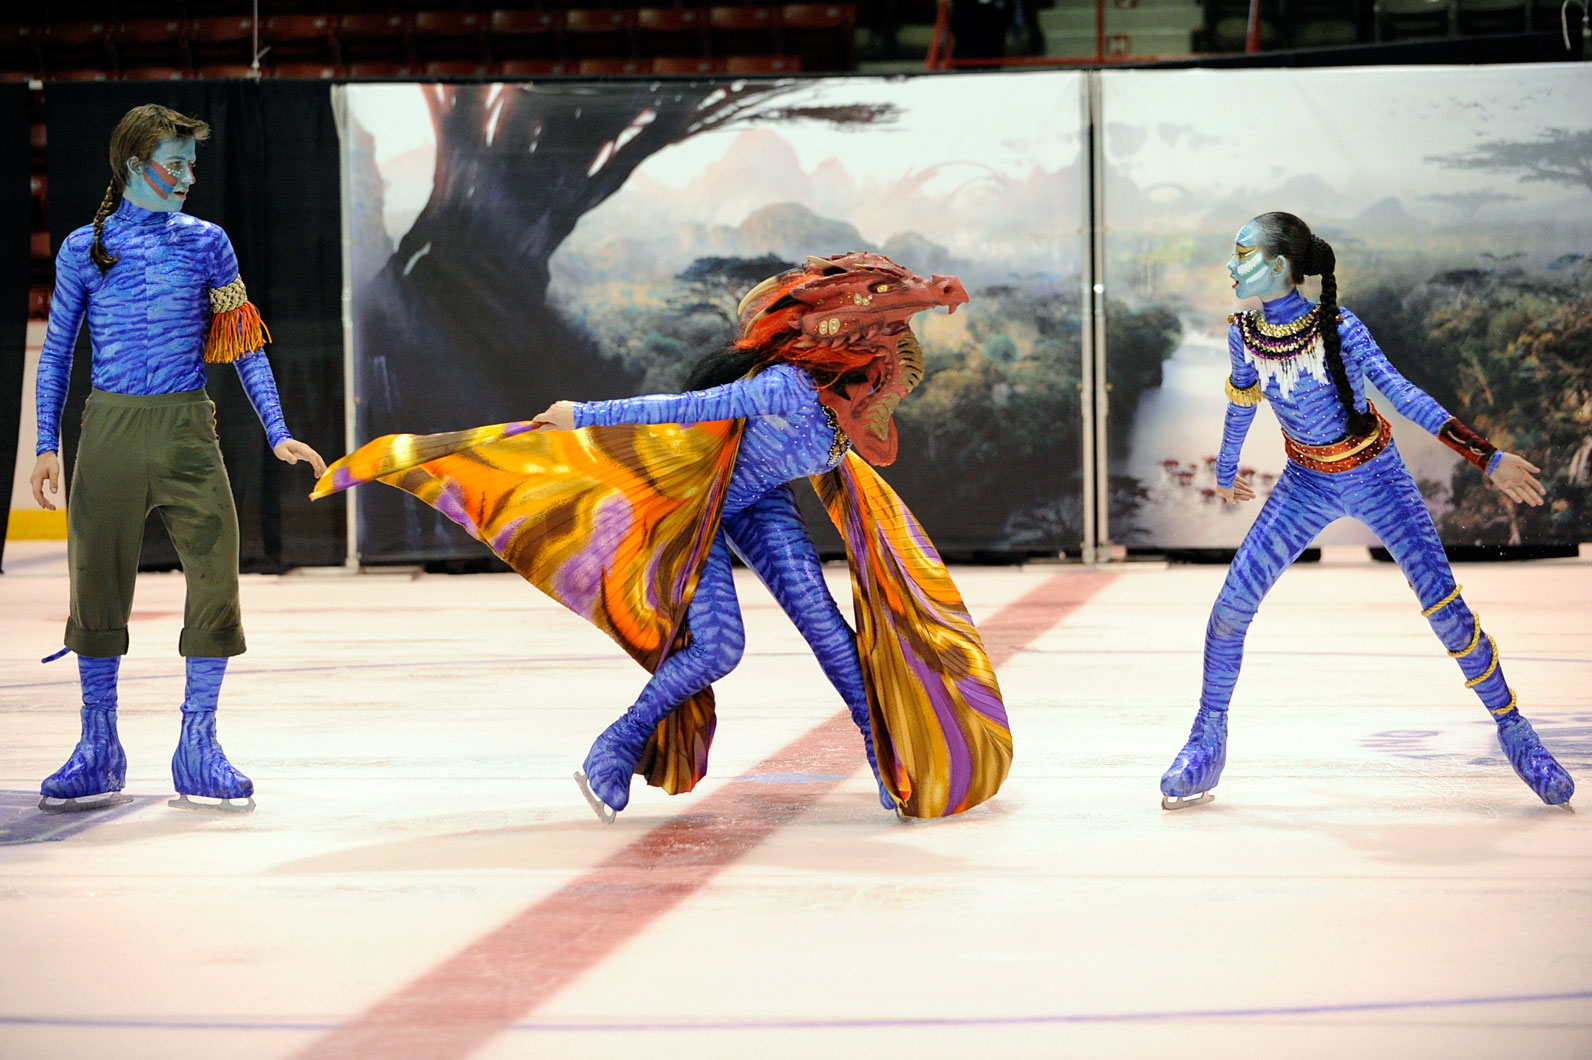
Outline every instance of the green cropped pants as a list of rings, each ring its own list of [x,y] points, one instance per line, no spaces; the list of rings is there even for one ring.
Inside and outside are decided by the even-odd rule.
[[[144,396],[112,393],[95,389],[87,401],[67,507],[71,604],[64,645],[81,656],[108,657],[127,653],[129,621],[144,526],[149,512],[159,512],[178,554],[186,580],[184,625],[178,647],[182,656],[227,657],[245,651],[238,587],[239,532],[236,511],[215,431],[215,407],[203,389],[174,394]]]

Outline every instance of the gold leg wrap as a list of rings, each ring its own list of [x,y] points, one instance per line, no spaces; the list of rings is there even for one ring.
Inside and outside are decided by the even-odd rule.
[[[1515,709],[1517,701],[1517,693],[1511,688],[1511,695],[1509,703],[1503,707],[1490,709],[1490,713],[1498,717],[1504,716]]]
[[[1498,654],[1495,641],[1489,633],[1485,635],[1491,649],[1492,657],[1488,668],[1480,675],[1466,681],[1466,688],[1473,688],[1488,679],[1496,670],[1498,666]]]
[[[1480,629],[1479,613],[1473,612],[1473,634],[1469,644],[1466,648],[1460,651],[1448,651],[1449,656],[1456,659],[1465,657],[1470,654],[1477,648],[1482,634]]]
[[[1460,596],[1463,586],[1457,583],[1455,587],[1450,593],[1437,603],[1423,610],[1422,616],[1428,618],[1450,604]]]

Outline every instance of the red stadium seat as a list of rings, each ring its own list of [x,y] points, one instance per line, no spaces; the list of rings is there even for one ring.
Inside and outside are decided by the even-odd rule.
[[[35,260],[49,260],[52,256],[50,246],[50,236],[48,231],[37,231],[30,234],[30,245],[31,257]]]
[[[48,286],[34,286],[29,288],[29,318],[42,320],[48,318],[52,288]]]
[[[507,10],[491,11],[488,20],[487,47],[492,58],[500,61],[524,59],[556,59],[559,54],[559,38],[564,22],[563,12]]]
[[[336,64],[307,62],[288,62],[274,65],[270,70],[271,76],[286,79],[331,79],[343,76],[343,69]]]
[[[801,59],[796,56],[770,56],[736,56],[726,57],[723,61],[723,71],[729,74],[752,75],[766,75],[796,73],[801,71]]]
[[[854,68],[854,34],[857,8],[851,4],[820,4],[788,4],[781,10],[781,53],[799,55],[807,70],[849,70]]]
[[[780,8],[772,7],[716,6],[709,10],[709,38],[710,54],[717,55],[771,54],[777,51]]]
[[[484,61],[467,59],[456,59],[452,60],[433,60],[423,64],[423,73],[430,77],[484,77],[492,73],[492,67]]]
[[[209,64],[197,68],[196,77],[203,79],[225,79],[232,80],[249,78],[254,76],[254,70],[250,64]]]
[[[262,43],[270,47],[270,60],[277,63],[292,61],[315,62],[335,62],[338,58],[335,38],[336,20],[333,16],[314,14],[274,15],[264,21]]]
[[[111,79],[112,72],[103,67],[81,67],[77,68],[65,68],[49,72],[45,76],[45,80],[76,81],[103,81]]]
[[[106,21],[55,23],[47,27],[38,42],[43,54],[43,65],[46,70],[103,66],[110,68],[113,56],[111,42],[112,24]]]
[[[348,64],[346,68],[349,77],[375,79],[409,78],[415,75],[416,69],[413,65],[405,63],[376,61],[363,61]]]
[[[636,11],[635,40],[638,53],[643,56],[705,56],[707,52],[706,30],[707,20],[702,11],[676,8],[643,8]]]
[[[505,61],[500,65],[501,73],[507,77],[572,76],[576,71],[575,65],[565,62],[530,59],[514,59]]]
[[[250,16],[195,18],[189,24],[187,30],[188,49],[191,62],[196,65],[219,63],[249,63],[253,61],[255,42],[255,22]]]
[[[410,59],[408,42],[413,20],[408,15],[387,13],[344,14],[339,21],[337,37],[341,60],[346,63],[371,61],[390,62],[406,62]]]
[[[648,63],[638,59],[610,58],[606,59],[585,59],[578,62],[576,72],[583,76],[616,76],[641,75],[650,72]]]
[[[114,28],[113,41],[119,67],[171,65],[185,66],[188,60],[185,44],[185,22],[175,18],[151,18],[124,21]]]
[[[164,65],[145,66],[133,67],[122,70],[120,75],[123,80],[142,80],[146,81],[163,80],[182,80],[192,76],[186,69],[179,67]]]
[[[486,19],[474,11],[424,11],[415,14],[412,38],[416,57],[422,61],[445,60],[480,60],[483,55],[483,36],[486,26]]]
[[[664,56],[650,60],[650,72],[658,75],[685,76],[694,76],[709,75],[722,71],[722,61],[705,58],[675,57]]]
[[[563,37],[566,52],[571,59],[629,57],[635,55],[631,35],[635,17],[634,10],[574,10],[566,12]]]
[[[25,76],[36,74],[40,68],[40,56],[37,46],[37,32],[33,26],[24,24],[0,24],[0,68],[9,73],[21,73]]]

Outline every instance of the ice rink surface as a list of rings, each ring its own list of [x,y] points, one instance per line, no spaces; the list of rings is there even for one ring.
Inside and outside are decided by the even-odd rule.
[[[1163,812],[1156,785],[1194,718],[1204,624],[1224,567],[960,568],[954,573],[997,663],[1017,747],[1012,777],[993,801],[953,820],[902,823],[879,809],[856,732],[793,628],[751,576],[737,572],[749,643],[741,668],[717,686],[720,722],[709,777],[691,794],[669,798],[637,781],[630,806],[611,827],[596,821],[570,778],[594,736],[632,700],[645,675],[604,637],[514,577],[309,574],[243,579],[248,652],[231,665],[218,725],[230,758],[256,781],[253,815],[203,815],[167,808],[181,694],[181,575],[141,575],[120,700],[132,804],[91,814],[41,815],[37,787],[68,755],[79,733],[75,664],[37,662],[58,647],[68,594],[59,543],[9,544],[0,597],[0,1057],[844,1057],[1592,1057],[1592,562],[1463,565],[1455,572],[1499,649],[1522,710],[1582,786],[1580,814],[1543,806],[1508,768],[1488,717],[1432,634],[1392,565],[1330,561],[1289,571],[1260,611],[1233,707],[1228,770],[1210,806]],[[849,616],[844,566],[827,571]]]

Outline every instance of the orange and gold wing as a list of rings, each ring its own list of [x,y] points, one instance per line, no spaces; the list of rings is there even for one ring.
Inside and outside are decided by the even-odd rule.
[[[743,426],[740,420],[691,425],[593,427],[570,431],[537,430],[528,420],[435,435],[389,435],[372,441],[329,467],[311,496],[320,497],[366,482],[381,481],[410,493],[464,527],[534,585],[602,629],[650,672],[688,642],[687,611],[714,536]],[[711,687],[678,708],[659,727],[637,767],[647,780],[672,794],[690,790],[704,774],[715,722]]]
[[[830,516],[845,541],[852,575],[859,654],[865,679],[880,774],[907,816],[923,818],[949,816],[976,806],[996,793],[1009,771],[1012,754],[1011,733],[993,667],[958,592],[934,546],[912,513],[870,465],[851,452],[836,469],[812,480]]]

